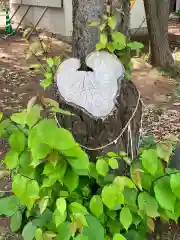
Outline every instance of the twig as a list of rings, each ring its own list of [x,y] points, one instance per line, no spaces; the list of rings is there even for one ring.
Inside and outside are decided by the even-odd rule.
[[[0,193],[12,193],[12,190],[0,190]]]
[[[144,23],[146,21],[146,17],[144,17],[143,21],[141,23],[134,33],[135,34],[133,34],[130,36],[131,38],[136,36],[137,32],[139,31],[141,27]]]
[[[37,60],[39,64],[40,64],[42,69],[46,72],[46,70],[44,66],[42,64],[40,60],[36,54],[30,49],[30,46],[29,49],[32,54]]]
[[[39,41],[44,52],[45,57],[47,60],[48,54],[47,56],[48,53],[45,49],[42,43],[42,40],[41,40],[36,28],[33,30],[35,30],[37,38],[38,38],[38,42]]]

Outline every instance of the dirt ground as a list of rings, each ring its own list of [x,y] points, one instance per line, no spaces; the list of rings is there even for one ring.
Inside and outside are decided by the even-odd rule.
[[[143,131],[144,135],[149,134],[155,134],[156,136],[163,135],[170,133],[180,136],[180,100],[176,96],[178,80],[180,84],[180,76],[177,76],[176,80],[164,75],[163,74],[139,58],[134,58],[133,61],[134,68],[132,76],[132,81],[134,82],[141,94],[142,99],[144,103],[144,126]],[[20,36],[14,36],[5,40],[0,37],[0,82],[1,86],[0,97],[0,110],[8,114],[19,110],[25,108],[29,99],[36,95],[47,95],[39,85],[42,76],[37,76],[29,69],[29,65],[25,58],[28,46]],[[52,43],[51,55],[55,56],[60,55],[66,57],[71,56],[71,46],[57,39],[53,38]],[[0,218],[0,239],[13,239],[12,235],[4,236],[5,233],[9,233],[9,220],[4,218]],[[0,192],[9,188],[10,180],[6,179],[1,181],[0,182]],[[4,144],[0,144],[0,154],[3,154],[6,149]]]

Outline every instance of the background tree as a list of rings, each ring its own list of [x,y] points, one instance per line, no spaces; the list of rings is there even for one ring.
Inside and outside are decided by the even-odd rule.
[[[168,26],[169,14],[170,0],[144,0],[144,3],[146,15],[148,30],[150,39],[151,55],[151,61],[154,66],[158,66],[164,68],[164,69],[172,66],[173,62],[174,62],[173,59],[171,51],[169,46],[168,35]]]

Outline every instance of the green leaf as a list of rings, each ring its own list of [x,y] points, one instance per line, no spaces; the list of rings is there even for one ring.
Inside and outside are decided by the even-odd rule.
[[[50,68],[52,68],[54,65],[54,60],[51,58],[47,58],[47,60],[46,60]]]
[[[0,121],[1,121],[3,117],[3,113],[1,111],[0,113]]]
[[[154,149],[150,149],[148,150],[144,150],[142,154],[142,164],[145,170],[150,173],[150,174],[155,175],[156,172],[158,167],[158,159],[159,161],[157,153],[158,152]]]
[[[159,143],[161,144],[157,144],[157,152],[158,156],[166,162],[168,163],[170,158],[172,154],[173,148],[172,149],[172,144],[170,143],[165,143],[167,144]]]
[[[138,42],[131,42],[126,45],[130,48],[132,49],[130,50],[136,50],[144,48],[144,45],[142,43]]]
[[[126,240],[126,238],[121,234],[118,233],[113,236],[113,240]]]
[[[26,118],[27,114],[26,110],[23,111],[19,113],[16,113],[11,116],[11,120],[16,123],[21,125],[25,125],[26,121]]]
[[[71,224],[68,222],[64,222],[66,223],[62,223],[58,228],[58,234],[56,239],[67,240],[69,240],[71,237],[73,233],[72,230]]]
[[[175,174],[171,175],[170,182],[171,187],[172,191],[176,197],[178,197],[180,200],[180,172],[179,174]]]
[[[128,205],[128,206],[132,206],[133,208],[137,208],[136,202],[138,193],[137,189],[134,189],[126,187],[125,188],[123,192],[124,198],[124,203]]]
[[[108,163],[103,159],[98,159],[96,163],[96,169],[99,175],[101,175],[105,177],[107,174],[109,170]]]
[[[170,178],[168,177],[164,177],[160,179],[156,182],[156,183],[154,187],[155,195],[158,202],[163,208],[168,210],[174,212],[174,208],[176,200],[176,198],[174,194],[172,192],[170,185]]]
[[[49,87],[53,82],[51,78],[49,79],[45,79],[40,82],[40,86],[41,86],[45,89]]]
[[[44,212],[48,205],[49,201],[49,197],[47,196],[44,197],[44,198],[40,200],[39,205],[40,213],[42,214]]]
[[[25,145],[26,139],[24,133],[20,131],[16,131],[12,133],[9,139],[9,144],[12,150],[17,151],[15,152],[20,153],[25,149]]]
[[[50,71],[46,72],[45,73],[44,75],[46,79],[52,79],[53,78],[53,74],[52,71],[48,72]]]
[[[108,19],[108,25],[113,31],[116,27],[117,23],[116,17],[114,16],[110,17]]]
[[[43,143],[38,134],[37,127],[33,127],[29,132],[28,141],[28,145],[30,149],[31,147],[32,156],[35,163],[36,164],[32,163],[34,164],[32,165],[36,165],[37,161],[46,157],[51,151],[51,149],[47,144]]]
[[[99,27],[101,33],[105,28],[106,26],[106,23],[101,24]]]
[[[90,203],[90,210],[93,215],[97,217],[101,217],[100,216],[103,212],[103,203],[100,196],[99,195],[95,195],[91,198]]]
[[[121,222],[123,226],[126,230],[127,231],[132,223],[132,215],[128,207],[123,207],[120,213],[120,222]]]
[[[115,211],[110,211],[108,208],[106,211],[107,216],[111,218],[113,220],[115,220],[117,216],[117,212]]]
[[[143,189],[147,190],[149,192],[151,188],[152,184],[153,176],[146,172],[142,172],[144,173],[141,173],[141,181]],[[156,171],[156,175],[157,177],[157,173]],[[158,170],[159,172],[159,167]]]
[[[39,162],[38,160],[44,159],[51,151],[51,148],[46,144],[42,144],[44,143],[38,144],[37,142],[37,145],[33,145],[33,147],[31,149],[33,160],[31,165],[35,167]]]
[[[36,229],[35,238],[37,240],[43,240],[43,232],[41,228],[37,228],[39,229]]]
[[[67,130],[63,128],[58,128],[55,121],[50,119],[48,120],[42,120],[37,126],[37,131],[38,135],[43,142],[51,147],[51,148],[56,149],[60,151],[66,150],[72,148],[76,146],[76,143],[71,133]]]
[[[76,240],[89,240],[87,236],[84,236],[82,233],[78,235],[73,239]]]
[[[38,183],[34,180],[31,180],[25,177],[19,175],[15,175],[17,176],[14,176],[12,185],[12,189],[15,194],[19,199],[21,203],[27,206],[28,210],[31,210],[36,200],[39,199],[39,187]]]
[[[133,214],[133,224],[137,229],[138,227],[138,226],[141,222],[142,220],[140,216],[136,214]]]
[[[7,168],[11,170],[17,167],[18,163],[18,158],[19,154],[15,151],[14,150],[10,150],[6,155],[5,158],[4,162],[5,162]]]
[[[109,166],[113,169],[118,169],[119,166],[118,163],[117,159],[114,158],[110,158],[109,161]]]
[[[100,42],[96,44],[96,50],[99,50],[97,51],[104,49],[106,47]]]
[[[70,193],[74,191],[78,186],[79,182],[79,177],[76,173],[75,175],[74,171],[70,168],[69,167],[64,177],[64,184],[68,189]]]
[[[21,199],[23,196],[26,190],[26,186],[28,181],[28,179],[20,175],[15,175],[13,178],[12,185],[12,189],[14,194],[21,200]]]
[[[32,224],[32,222],[28,222],[30,223],[27,223],[23,229],[22,234],[23,239],[26,240],[33,240],[35,236],[37,227]]]
[[[53,164],[51,163],[46,163],[44,167],[44,169],[43,174],[48,176],[56,171],[56,170]]]
[[[31,210],[36,200],[39,199],[39,189],[40,191],[38,183],[34,180],[29,180],[27,183],[25,192],[24,199],[22,197],[21,202],[27,206],[28,210]]]
[[[124,152],[122,150],[119,154],[120,157],[126,157],[128,155]]]
[[[90,162],[89,165],[89,173],[90,177],[97,179],[98,177],[98,173],[97,172],[95,163]]]
[[[114,46],[115,46],[116,50],[121,50],[125,48],[126,46],[126,39],[124,35],[125,34],[123,34],[119,32],[116,31],[112,33],[112,37]]]
[[[73,220],[78,226],[80,229],[84,226],[88,226],[86,219],[86,217],[82,214],[78,213],[74,213],[70,216],[72,216]]]
[[[52,165],[53,169],[54,168],[54,172],[50,167],[49,170],[50,173],[46,175],[49,177],[45,179],[44,178],[43,187],[50,187],[57,181],[59,181],[62,185],[63,183],[63,179],[66,172],[67,166],[67,162],[63,159],[61,159],[57,164],[55,168],[52,164],[48,164],[48,165]],[[48,172],[48,169],[47,170]]]
[[[97,218],[91,215],[87,215],[86,218],[88,224],[87,228],[86,226],[83,227],[83,231],[82,232],[83,236],[88,237],[88,240],[104,240],[104,229],[101,224]]]
[[[137,186],[141,191],[142,189],[142,184],[141,173],[144,171],[139,168],[135,168],[131,167],[130,171],[131,173],[131,177],[133,181]]]
[[[102,195],[101,193],[103,203],[110,209],[113,210],[119,209],[121,208],[121,204],[125,203],[124,202],[124,198],[122,193],[118,190],[117,186],[116,186],[112,184],[105,186],[102,191]]]
[[[107,44],[106,47],[107,48],[109,52],[114,53],[115,49],[115,47],[113,43],[111,42]]]
[[[108,157],[113,158],[117,158],[118,156],[118,154],[114,152],[108,152],[107,155]]]
[[[173,212],[166,210],[164,210],[164,213],[167,218],[168,216],[168,220],[171,219],[177,223],[178,225],[177,221],[179,217],[179,216],[176,215],[176,212],[173,213]],[[160,217],[162,218],[163,214],[161,213]],[[175,211],[176,209],[176,204],[175,206]]]
[[[27,110],[26,122],[30,128],[32,127],[37,123],[41,116],[40,117],[41,107],[39,105],[36,105],[32,106],[29,110],[28,112]]]
[[[50,224],[52,224],[52,219],[53,215],[52,211],[47,208],[46,208],[44,212],[43,210],[43,213],[33,220],[32,219],[33,225],[34,225],[40,228],[42,228],[46,227]]]
[[[81,149],[79,145],[76,145],[76,146],[72,148],[67,150],[63,150],[63,152],[66,156],[69,163],[77,175],[88,175],[89,167],[89,159],[87,154]]]
[[[115,220],[111,220],[111,219],[107,221],[107,224],[108,230],[112,235],[118,233],[122,230],[122,226],[120,222],[121,221],[118,221],[115,217]]]
[[[175,205],[175,208],[174,213],[176,218],[176,222],[179,218],[180,216],[180,201],[177,201]]]
[[[123,191],[124,189],[124,187],[132,188],[136,188],[136,187],[132,180],[129,178],[125,176],[117,176],[114,180],[113,182],[116,186],[117,185],[119,191]]]
[[[20,229],[22,222],[22,213],[19,211],[17,211],[12,217],[11,219],[10,226],[12,232],[16,232]]]
[[[4,215],[7,216],[12,216],[16,213],[19,206],[19,202],[17,198],[13,195],[13,196],[2,198],[0,198],[0,216]]]
[[[126,239],[131,240],[143,240],[147,239],[147,231],[148,231],[145,226],[146,225],[143,225],[144,231],[146,230],[146,234],[143,233],[145,232],[141,232],[142,230],[140,231],[139,229],[139,231],[132,229],[125,233],[125,235]]]
[[[143,192],[139,194],[138,199],[138,205],[140,210],[145,211],[145,212],[147,215],[148,216],[154,218],[158,216],[159,216],[158,209],[158,203],[155,198],[150,195],[150,194],[146,192]]]
[[[53,215],[54,217],[55,222],[56,226],[57,227],[58,227],[63,223],[65,222],[67,216],[67,212],[64,212],[64,214],[62,214],[57,210],[59,209],[56,209]]]
[[[65,213],[67,205],[66,207],[66,200],[63,198],[59,198],[58,200],[57,198],[56,204],[58,211],[63,215]]]
[[[103,33],[101,33],[100,36],[100,43],[105,47],[108,40],[107,35]]]
[[[73,213],[79,213],[80,214],[85,215],[89,214],[87,210],[84,206],[79,203],[75,202],[71,203],[69,206],[69,210]]]
[[[56,238],[56,234],[53,232],[47,231],[49,232],[45,232],[43,235],[43,239],[44,238],[43,240],[53,240]]]

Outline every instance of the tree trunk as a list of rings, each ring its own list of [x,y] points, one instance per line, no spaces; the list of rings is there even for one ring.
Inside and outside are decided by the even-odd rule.
[[[146,15],[148,30],[150,39],[151,53],[151,61],[154,66],[165,68],[171,67],[174,61],[173,60],[172,54],[170,50],[168,38],[168,29],[169,11],[170,1],[168,0],[144,0],[144,3]]]
[[[76,57],[81,60],[82,65],[84,65],[86,56],[95,50],[95,45],[99,40],[99,31],[97,27],[90,27],[88,26],[89,22],[99,20],[102,15],[104,11],[105,1],[107,0],[73,0],[73,52],[73,56]]]
[[[113,3],[114,8],[114,12],[116,13],[118,20],[118,27],[117,25],[118,30],[122,32],[127,37],[129,37],[129,31],[130,15],[130,5],[129,1],[125,0],[114,0]]]
[[[139,132],[141,124],[142,107],[138,92],[133,83],[124,79],[121,84],[116,100],[114,110],[105,119],[92,117],[83,110],[71,103],[65,102],[61,95],[59,93],[58,99],[60,106],[64,109],[70,110],[75,115],[70,117],[66,116],[58,116],[58,120],[62,126],[68,129],[72,132],[76,139],[88,153],[92,161],[95,161],[96,157],[106,154],[108,152],[121,152],[119,151],[131,152],[131,157],[135,157],[137,153],[137,149],[139,141]],[[99,16],[103,13],[104,5],[104,0],[73,0],[73,21],[74,25],[73,40],[73,55],[81,60],[81,64],[84,63],[88,54],[95,50],[95,46],[98,41],[98,30],[95,28],[89,28],[87,25],[89,20],[97,20]],[[120,134],[126,125],[126,128],[121,137]],[[130,118],[132,118],[129,125],[127,124]],[[122,164],[120,174],[124,168]]]

